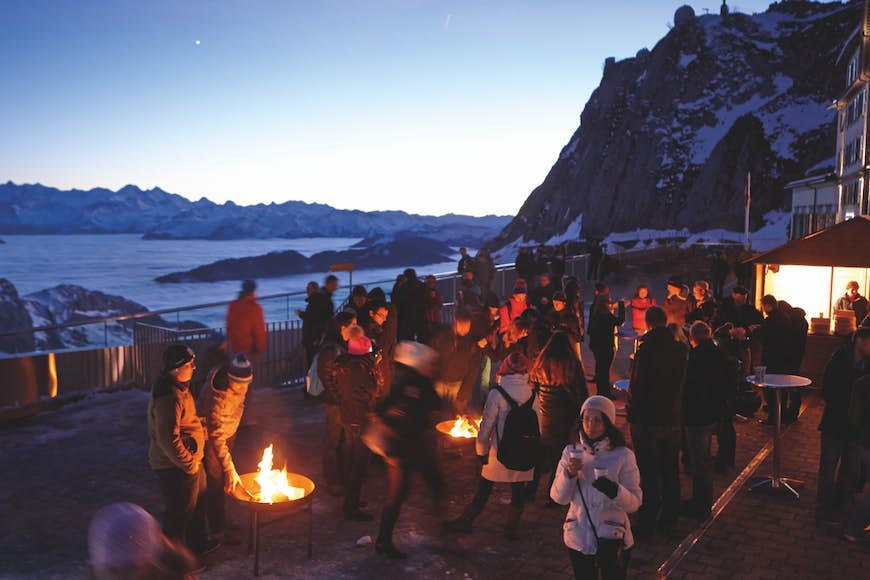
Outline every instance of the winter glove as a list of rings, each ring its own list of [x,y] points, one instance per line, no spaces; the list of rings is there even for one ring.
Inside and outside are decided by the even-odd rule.
[[[488,454],[484,454],[486,455],[479,455],[477,456],[479,461],[480,461],[481,465],[487,465],[488,463]]]
[[[611,499],[615,499],[618,492],[618,484],[606,477],[602,476],[592,482],[592,486],[599,491]]]

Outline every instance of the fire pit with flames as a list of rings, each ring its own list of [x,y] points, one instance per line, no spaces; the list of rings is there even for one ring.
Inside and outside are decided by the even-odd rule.
[[[261,527],[280,521],[289,516],[303,510],[308,512],[308,557],[312,555],[312,534],[313,520],[312,501],[315,488],[314,482],[304,475],[287,472],[286,467],[281,470],[273,469],[273,445],[271,444],[263,450],[262,459],[258,465],[259,471],[240,475],[242,485],[236,487],[231,496],[250,512],[249,548],[253,548],[255,556],[254,567],[254,575],[259,576],[259,550],[260,546],[259,535]],[[260,522],[260,514],[275,514],[280,516],[265,522]]]

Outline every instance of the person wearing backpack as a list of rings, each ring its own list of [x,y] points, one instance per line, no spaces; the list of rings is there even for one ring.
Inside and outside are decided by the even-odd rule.
[[[581,425],[579,440],[564,447],[550,491],[551,500],[561,505],[569,505],[563,528],[563,539],[569,553],[576,579],[622,580],[626,577],[630,551],[634,543],[629,517],[630,513],[637,511],[642,502],[639,471],[633,452],[626,447],[624,437],[615,426],[616,412],[613,402],[605,396],[595,395],[586,399],[580,411]]]
[[[342,477],[341,452],[343,445],[343,429],[339,410],[336,359],[347,351],[347,341],[349,337],[349,329],[356,324],[356,314],[351,311],[341,311],[330,320],[318,352],[313,359],[309,375],[308,388],[310,394],[317,396],[321,394],[324,403],[325,427],[322,449],[322,469],[327,491],[330,495],[341,496],[344,492],[344,482]]]
[[[513,352],[505,360],[497,372],[498,384],[490,391],[486,401],[476,444],[476,451],[482,467],[475,495],[472,501],[458,518],[443,522],[445,530],[457,532],[471,532],[474,519],[483,511],[495,483],[511,483],[511,499],[504,536],[514,540],[525,501],[525,485],[532,480],[539,446],[539,403],[528,377],[528,359],[521,352]]]

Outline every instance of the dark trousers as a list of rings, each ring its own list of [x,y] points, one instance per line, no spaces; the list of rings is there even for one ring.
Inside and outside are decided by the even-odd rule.
[[[203,496],[204,508],[208,523],[210,534],[220,534],[226,529],[225,495],[224,488],[225,479],[223,467],[212,444],[208,440],[205,447],[203,464],[206,472],[206,488]],[[235,435],[227,440],[227,445],[231,452],[235,442]]]
[[[331,487],[339,487],[343,485],[342,476],[341,461],[343,434],[344,430],[341,422],[339,406],[336,404],[328,403],[324,405],[325,411],[325,429],[322,450],[322,467],[324,479],[327,485]]]
[[[860,537],[864,534],[864,530],[870,523],[870,490],[866,490],[859,501],[855,506],[852,512],[846,520],[844,528],[846,532]],[[865,474],[870,474],[870,449],[861,447],[859,453]]]
[[[540,452],[533,476],[533,480],[526,485],[530,497],[534,495],[538,487],[540,479],[545,475],[547,478],[547,496],[555,478],[556,469],[563,450],[568,441],[567,433],[563,441],[551,444],[541,444]]]
[[[680,504],[680,485],[678,467],[679,460],[680,432],[679,427],[660,426],[637,424],[631,424],[630,428],[641,478],[641,486],[643,494],[643,503],[638,512],[638,523],[637,530],[639,535],[650,535],[658,522],[662,528],[671,528],[678,520]]]
[[[693,491],[692,502],[697,509],[702,512],[708,512],[712,504],[713,483],[712,464],[710,449],[713,433],[716,427],[716,423],[703,426],[686,426],[685,430],[688,450],[692,466],[692,487]]]
[[[388,495],[382,513],[377,541],[380,544],[392,543],[393,530],[398,519],[401,507],[409,491],[411,474],[417,470],[436,499],[443,495],[445,488],[445,483],[437,462],[433,449],[427,445],[417,445],[405,443],[406,448],[399,457],[387,458]]]
[[[825,430],[821,432],[821,448],[819,464],[818,489],[817,504],[820,509],[827,510],[842,510],[850,497],[857,489],[859,457],[859,450],[857,444],[853,441]]]
[[[358,510],[364,476],[370,457],[370,451],[362,441],[361,436],[361,425],[353,424],[344,426],[344,438],[342,458],[343,465],[344,497],[344,513],[348,514]]]
[[[480,476],[478,480],[477,490],[471,504],[475,516],[483,510],[488,501],[495,483]],[[510,505],[516,508],[523,509],[526,497],[526,482],[511,482],[511,498]]]
[[[610,372],[615,354],[614,347],[597,347],[592,350],[595,363],[595,381],[598,394],[612,399],[613,398],[610,380]]]
[[[599,580],[598,568],[601,572],[600,579],[605,580],[624,580],[626,576],[630,554],[630,549],[618,550],[623,543],[623,540],[599,540],[597,555],[587,555],[572,549],[568,548],[575,579],[582,580]]]
[[[733,422],[733,415],[721,420],[718,424],[716,433],[718,449],[715,461],[716,466],[723,469],[733,467],[736,459],[736,433]]]
[[[206,539],[205,526],[205,503],[200,500],[205,489],[205,471],[201,466],[196,474],[191,475],[178,468],[155,470],[164,501],[165,507],[162,530],[169,539],[185,543],[191,550],[196,551],[204,545]]]

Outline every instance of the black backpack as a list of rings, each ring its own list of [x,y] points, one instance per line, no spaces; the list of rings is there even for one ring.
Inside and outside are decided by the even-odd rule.
[[[530,399],[521,405],[514,401],[500,385],[494,385],[511,407],[507,415],[504,426],[504,430],[498,438],[498,445],[497,460],[510,470],[525,471],[535,467],[539,453],[540,433],[537,413],[532,407],[538,391],[534,390]]]

